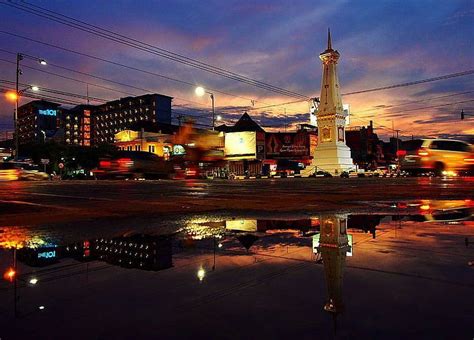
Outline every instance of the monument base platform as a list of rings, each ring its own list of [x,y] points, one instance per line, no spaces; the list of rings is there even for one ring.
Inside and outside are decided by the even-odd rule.
[[[345,145],[333,145],[329,146],[320,146],[316,148],[313,161],[311,165],[316,167],[316,171],[320,171],[320,170],[328,172],[334,175],[340,175],[342,172],[354,169],[355,166],[351,157],[350,148]]]

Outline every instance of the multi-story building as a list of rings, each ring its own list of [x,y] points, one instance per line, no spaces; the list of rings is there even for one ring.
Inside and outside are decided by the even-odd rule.
[[[122,98],[96,107],[92,115],[92,138],[91,143],[94,145],[106,143],[114,144],[114,135],[119,132],[130,128],[140,122],[147,121],[157,123],[171,124],[171,105],[172,97],[156,94],[148,94],[143,96]]]
[[[64,130],[64,142],[67,144],[79,145],[84,146],[91,146],[91,115],[96,106],[88,105],[79,105],[69,110],[63,112],[62,122],[62,126]]]
[[[34,100],[18,108],[18,132],[19,144],[23,144],[39,142],[43,142],[48,138],[54,137],[60,126],[60,121],[61,109],[59,108],[60,104],[55,103],[43,100]]]

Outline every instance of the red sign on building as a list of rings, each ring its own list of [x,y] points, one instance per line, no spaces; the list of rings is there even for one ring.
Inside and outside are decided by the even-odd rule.
[[[266,154],[266,158],[306,158],[310,156],[310,134],[306,131],[297,131],[299,132],[285,133],[267,133],[265,141]]]

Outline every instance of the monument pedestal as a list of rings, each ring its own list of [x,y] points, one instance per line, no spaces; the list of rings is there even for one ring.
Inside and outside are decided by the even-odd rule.
[[[312,165],[316,167],[316,171],[322,170],[330,173],[333,175],[340,175],[342,172],[350,170],[354,168],[354,165],[351,156],[350,148],[345,145],[324,145],[324,144],[316,148]]]

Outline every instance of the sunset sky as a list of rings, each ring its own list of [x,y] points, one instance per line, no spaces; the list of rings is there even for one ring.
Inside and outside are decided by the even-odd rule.
[[[427,1],[278,1],[130,1],[115,0],[111,1],[31,1],[32,4],[194,59],[282,88],[310,97],[319,96],[322,70],[318,55],[326,48],[327,28],[331,28],[333,47],[341,53],[338,69],[342,93],[346,93],[421,80],[474,69],[474,4],[473,0]],[[299,100],[294,97],[283,95],[219,76],[105,39],[6,5],[11,2],[0,0],[0,89],[14,88],[8,81],[15,81],[15,53],[19,52],[47,59],[48,65],[43,67],[32,60],[24,59],[20,82],[46,88],[86,95],[86,82],[90,83],[89,96],[109,100],[127,96],[143,94],[146,90],[174,97],[175,113],[200,116],[199,123],[211,123],[206,115],[211,105],[209,97],[196,97],[193,86],[149,74],[153,73],[214,89],[217,111],[222,113],[225,121],[230,123],[246,111],[266,128],[281,129],[286,125],[309,122],[309,107],[306,101],[258,110],[254,108]],[[367,125],[373,119],[378,134],[385,138],[391,134],[392,122],[404,137],[474,134],[474,116],[460,121],[461,108],[468,115],[474,115],[474,73],[464,76],[394,89],[343,96],[343,102],[351,105],[351,126]],[[11,130],[13,105],[2,95],[0,102],[0,131]],[[44,42],[150,72],[146,73],[121,67],[68,52],[25,39],[20,36]],[[99,79],[62,69],[71,69],[103,78]],[[81,81],[61,78],[35,69],[58,74]],[[84,103],[84,99],[72,99]],[[116,82],[133,86],[127,87]]]

